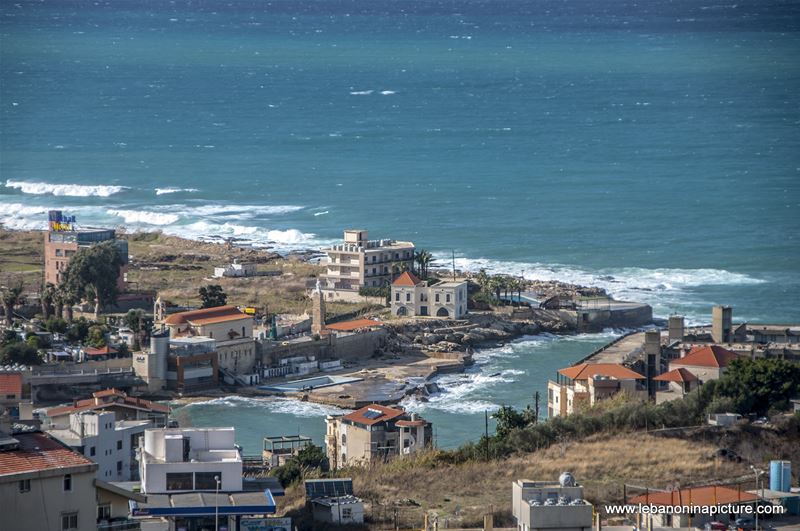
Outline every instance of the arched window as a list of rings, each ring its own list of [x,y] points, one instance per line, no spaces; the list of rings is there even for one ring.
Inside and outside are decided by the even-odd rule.
[[[406,316],[408,312],[406,307],[404,306],[402,306],[397,309],[396,315],[401,316]]]
[[[347,440],[346,438],[346,434],[342,433],[344,434],[341,434],[341,443],[342,445],[346,445]]]
[[[441,308],[437,311],[436,315],[439,317],[449,317],[449,313],[447,309],[445,308]]]

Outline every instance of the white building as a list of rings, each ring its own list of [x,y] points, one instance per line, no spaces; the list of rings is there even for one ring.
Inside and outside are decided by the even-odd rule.
[[[98,465],[52,438],[41,432],[13,434],[0,428],[0,528],[5,530],[80,531],[97,529],[98,511],[95,490],[95,472]]]
[[[142,492],[146,494],[171,494],[196,491],[216,491],[219,477],[219,492],[242,492],[242,458],[235,444],[235,431],[233,427],[223,428],[185,428],[149,429],[144,432],[144,447],[140,449],[140,472]]]
[[[576,484],[571,474],[564,472],[557,482],[518,480],[512,483],[512,512],[517,522],[517,530],[522,531],[543,531],[547,530],[570,531],[591,531],[593,523],[593,506],[583,499],[583,487]]]
[[[155,427],[153,422],[148,420],[124,420],[116,421],[116,413],[100,411],[86,411],[69,415],[69,427],[65,428],[47,430],[49,434],[60,441],[99,465],[97,471],[97,478],[106,481],[126,481],[137,480],[139,475],[135,456],[139,446],[139,440],[147,428]]]
[[[248,264],[241,264],[235,259],[233,263],[220,267],[215,267],[213,276],[216,278],[229,277],[241,277],[256,276],[257,268],[256,264],[246,263]]]
[[[342,496],[338,496],[319,498],[311,501],[312,507],[312,512],[314,521],[328,523],[338,525],[363,524],[364,520],[364,505],[361,499],[352,495],[346,495]]]
[[[357,302],[361,301],[358,290],[363,287],[377,287],[388,286],[396,272],[403,269],[410,269],[413,264],[415,255],[415,245],[411,242],[386,239],[376,240],[369,240],[367,230],[344,230],[344,242],[322,250],[327,253],[327,258],[322,264],[328,268],[321,276],[322,284],[321,289],[326,298]]]
[[[406,271],[394,280],[391,286],[391,306],[393,315],[402,317],[421,316],[433,316],[442,318],[459,319],[467,313],[467,281],[441,282],[432,286]]]

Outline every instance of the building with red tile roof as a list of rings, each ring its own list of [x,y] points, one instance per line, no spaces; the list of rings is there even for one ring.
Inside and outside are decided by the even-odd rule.
[[[682,489],[668,492],[649,492],[628,499],[624,502],[633,508],[638,505],[664,507],[695,506],[707,507],[731,505],[744,505],[756,503],[759,498],[743,489],[712,485]],[[641,527],[653,528],[660,527],[701,528],[708,522],[715,520],[725,523],[733,521],[738,515],[716,514],[705,514],[699,511],[688,515],[687,512],[672,514],[666,512],[657,514],[643,513]]]
[[[416,286],[422,282],[421,280],[412,273],[408,271],[405,271],[395,279],[392,283],[393,286],[398,286],[411,287]]]
[[[177,313],[167,316],[162,322],[169,330],[171,339],[183,338],[206,337],[216,340],[216,362],[219,368],[235,374],[247,375],[253,372],[256,362],[256,341],[253,335],[254,317],[239,310],[236,306],[226,305]],[[210,379],[216,382],[216,375]]]
[[[421,280],[409,271],[405,271],[392,282],[390,295],[392,314],[400,317],[433,316],[442,318],[461,319],[467,312],[468,287],[466,281],[444,281],[431,285],[426,281]]]
[[[112,357],[116,357],[118,350],[107,345],[99,348],[85,347],[81,349],[85,358],[93,360],[106,359]]]
[[[662,382],[656,392],[656,403],[660,403],[675,399],[681,398],[686,394],[690,392],[700,385],[700,381],[694,374],[684,367],[680,367],[667,372],[653,378],[654,382]]]
[[[432,443],[432,425],[415,414],[410,414],[401,408],[372,404],[345,415],[330,416],[326,418],[327,431],[326,436],[326,445],[327,455],[332,467],[337,468],[353,465],[364,465],[374,461],[387,459],[395,456],[414,453],[427,447]]]
[[[685,368],[695,376],[702,382],[714,379],[718,379],[724,373],[730,362],[740,357],[740,356],[718,345],[705,345],[692,348],[684,357],[676,359],[670,360],[669,365],[670,370],[680,367]]]
[[[109,389],[93,393],[92,398],[77,400],[70,405],[56,407],[47,410],[46,414],[53,428],[69,428],[69,414],[87,411],[113,411],[116,415],[116,420],[152,420],[157,427],[162,427],[166,426],[170,410],[168,405],[129,396],[123,391],[115,389]]]
[[[641,381],[645,379],[644,376],[620,364],[610,363],[582,363],[557,371],[557,381],[548,381],[548,417],[568,415],[581,407],[588,407],[593,405],[598,401],[615,395],[620,392],[639,398],[646,398],[647,392]]]
[[[14,529],[96,529],[97,507],[94,483],[97,464],[43,433],[0,434],[0,513]]]

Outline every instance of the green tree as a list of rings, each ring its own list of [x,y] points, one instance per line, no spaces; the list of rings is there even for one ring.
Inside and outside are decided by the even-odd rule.
[[[10,327],[13,323],[13,311],[15,306],[20,303],[23,290],[23,285],[21,280],[17,280],[4,287],[0,288],[0,299],[2,303],[4,311],[6,325]]]
[[[19,342],[21,341],[20,337],[17,332],[11,329],[4,330],[0,339],[0,346],[5,346],[10,344]]]
[[[423,249],[421,249],[415,253],[414,261],[418,264],[418,272],[420,276],[423,280],[428,278],[429,270],[430,265],[433,263],[433,255],[429,252]]]
[[[46,283],[42,288],[40,298],[43,319],[47,321],[52,312],[54,300],[55,300],[56,290],[55,286],[51,283]]]
[[[101,325],[96,325],[89,327],[85,342],[90,346],[96,348],[101,348],[106,346],[105,330]]]
[[[134,333],[135,337],[134,345],[130,345],[136,350],[147,341],[148,331],[152,326],[152,318],[148,317],[143,310],[136,310],[132,309],[127,312],[123,318],[123,323]]]
[[[482,292],[486,292],[489,288],[490,277],[487,273],[485,269],[481,268],[475,278],[476,281]]]
[[[67,322],[60,318],[55,316],[51,316],[45,323],[45,329],[52,333],[64,333],[67,329]]]
[[[66,292],[76,297],[93,298],[95,305],[95,318],[97,318],[102,308],[114,303],[118,295],[118,287],[117,282],[121,268],[123,264],[123,259],[114,241],[107,241],[90,247],[80,248],[70,260],[68,266],[65,271],[63,284]]]
[[[42,360],[39,356],[37,349],[26,343],[21,341],[5,345],[0,350],[0,363],[5,364],[10,364],[37,365],[41,364]]]
[[[723,376],[717,381],[714,400],[725,398],[731,399],[737,413],[744,414],[752,413],[763,415],[773,408],[781,410],[788,409],[790,399],[800,395],[800,364],[778,358],[761,358],[753,360],[746,358],[732,360]]]
[[[507,436],[514,430],[524,428],[528,423],[524,415],[512,407],[503,405],[492,416],[496,421],[496,433],[498,437],[503,438]]]
[[[227,296],[220,285],[210,285],[208,286],[204,286],[199,289],[199,295],[202,301],[202,308],[209,308],[227,305]]]
[[[328,466],[328,462],[324,450],[320,447],[312,444],[308,444],[300,450],[295,458],[300,466],[304,469],[309,469],[318,468],[323,471],[327,470]]]
[[[66,331],[66,337],[69,342],[78,343],[83,342],[87,337],[89,329],[89,324],[84,317],[81,318],[73,322]]]

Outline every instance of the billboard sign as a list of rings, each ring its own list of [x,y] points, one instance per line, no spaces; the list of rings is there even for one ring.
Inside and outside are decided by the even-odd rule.
[[[59,210],[52,210],[48,212],[49,224],[49,230],[57,232],[72,231],[76,219],[74,215],[71,216],[65,215]]]
[[[291,518],[278,518],[274,517],[268,518],[249,518],[243,517],[240,522],[240,529],[243,531],[292,531]]]

